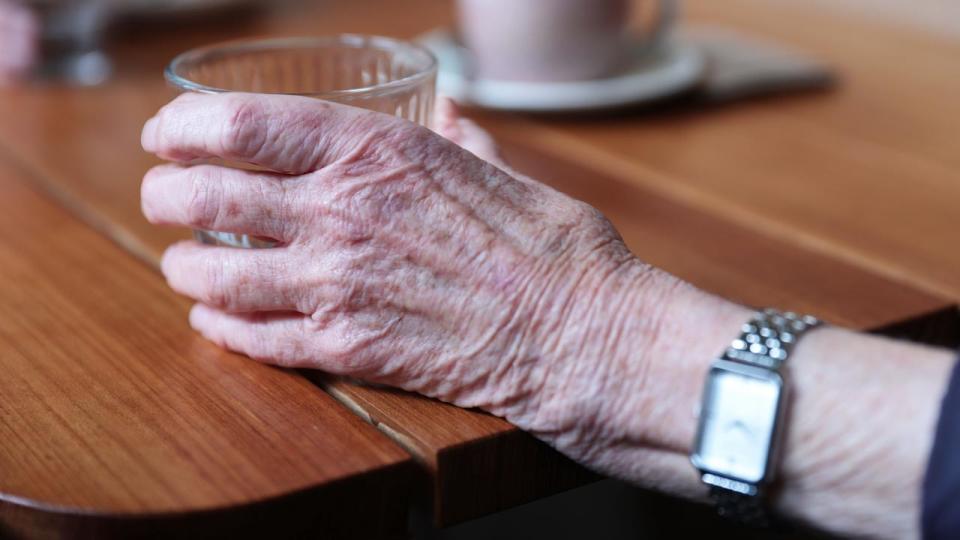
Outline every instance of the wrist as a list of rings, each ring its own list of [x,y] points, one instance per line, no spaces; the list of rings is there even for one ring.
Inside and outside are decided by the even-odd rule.
[[[655,330],[644,343],[632,343],[633,362],[642,370],[642,376],[629,378],[622,383],[623,415],[615,420],[627,427],[630,439],[645,446],[677,454],[686,460],[691,450],[697,426],[696,410],[700,403],[705,378],[711,364],[721,354],[752,314],[751,309],[709,294],[680,281],[659,304]],[[630,349],[620,352],[621,358],[631,354]]]
[[[696,411],[710,364],[739,333],[751,310],[697,290],[664,273],[634,261],[595,292],[587,312],[601,315],[585,318],[573,341],[585,344],[574,354],[557,356],[572,359],[574,366],[551,393],[554,398],[543,402],[531,430],[573,458],[598,471],[641,485],[688,497],[702,497],[707,494],[688,458],[696,430]],[[917,534],[920,487],[944,388],[954,361],[952,353],[828,327],[815,330],[800,340],[785,368],[791,396],[787,412],[782,457],[776,472],[778,486],[770,502],[781,514],[833,531],[882,536],[911,537]]]
[[[700,291],[676,278],[635,260],[622,266],[616,279],[607,279],[604,287],[595,291],[592,301],[602,323],[578,338],[589,344],[576,359],[575,377],[566,377],[558,397],[544,404],[538,425],[546,427],[539,434],[568,455],[602,472],[644,485],[659,487],[677,493],[689,494],[693,483],[687,456],[697,422],[692,412],[699,399],[706,370],[751,314],[750,310]],[[664,475],[662,459],[666,454],[678,470],[676,474]],[[657,481],[654,476],[676,478],[681,483]]]

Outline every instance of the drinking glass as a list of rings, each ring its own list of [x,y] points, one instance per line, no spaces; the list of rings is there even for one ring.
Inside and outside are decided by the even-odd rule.
[[[432,119],[437,63],[430,52],[416,44],[387,37],[344,34],[334,36],[253,40],[234,42],[194,49],[176,57],[164,71],[167,81],[180,90],[203,93],[244,92],[297,95],[354,106],[400,117],[428,127]],[[210,244],[247,248],[273,247],[273,240],[234,233],[198,230],[193,233],[199,241]]]

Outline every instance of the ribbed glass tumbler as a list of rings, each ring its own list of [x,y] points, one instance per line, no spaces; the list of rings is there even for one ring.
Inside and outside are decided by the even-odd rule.
[[[205,93],[244,92],[306,96],[349,105],[397,116],[427,126],[431,125],[437,69],[436,60],[429,52],[416,44],[387,37],[344,34],[327,37],[289,38],[240,41],[194,49],[176,57],[165,70],[165,76],[169,83],[182,91]],[[247,248],[271,247],[276,244],[270,240],[226,231],[195,231],[195,237],[204,243]]]

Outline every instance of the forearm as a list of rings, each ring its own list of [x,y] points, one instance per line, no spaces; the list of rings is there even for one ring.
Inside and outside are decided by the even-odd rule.
[[[941,398],[954,359],[951,352],[828,327],[814,330],[800,341],[787,366],[792,394],[778,485],[773,502],[782,514],[835,532],[904,538],[918,535],[921,483]],[[670,290],[669,295],[657,299],[659,313],[641,305],[651,299],[642,293],[620,296],[637,304],[635,319],[618,322],[622,342],[611,352],[612,364],[607,393],[595,397],[616,403],[602,417],[587,422],[591,440],[588,446],[558,439],[558,448],[567,445],[573,455],[606,473],[685,497],[703,498],[707,495],[688,459],[696,428],[695,411],[701,397],[702,386],[710,363],[738,333],[752,311],[677,282],[665,288],[661,282],[656,290]],[[673,280],[668,275],[657,273],[653,280]]]
[[[942,398],[954,360],[953,352],[837,329],[815,331],[799,345],[791,370],[796,394],[782,472],[785,486],[778,503],[785,513],[833,530],[899,538],[918,536],[921,486]]]

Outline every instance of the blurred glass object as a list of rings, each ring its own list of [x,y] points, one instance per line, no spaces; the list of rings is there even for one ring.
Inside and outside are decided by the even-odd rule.
[[[109,14],[110,0],[26,0],[25,4],[33,10],[39,23],[39,61],[34,70],[35,76],[40,79],[83,85],[96,85],[106,80],[111,72],[111,65],[108,57],[102,49],[102,39]]]
[[[218,93],[234,91],[273,94],[300,95],[345,104],[392,115],[426,126],[431,124],[438,64],[432,54],[417,44],[385,37],[346,34],[329,37],[272,39],[234,42],[191,50],[175,58],[166,69],[165,78],[183,92]],[[246,248],[262,248],[276,245],[274,241],[228,232],[195,231],[196,238],[204,243]]]

